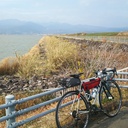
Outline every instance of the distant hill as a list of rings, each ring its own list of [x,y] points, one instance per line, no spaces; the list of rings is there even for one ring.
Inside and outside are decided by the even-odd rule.
[[[73,25],[65,23],[46,23],[38,24],[38,23],[22,21],[14,19],[10,19],[6,20],[1,20],[0,23],[0,34],[64,34],[83,32],[113,32],[128,31],[128,27],[126,28],[110,28],[97,26],[83,25]]]
[[[32,22],[28,22],[16,20],[1,20],[0,23],[0,34],[29,34],[38,33],[42,33],[44,28],[43,26]]]

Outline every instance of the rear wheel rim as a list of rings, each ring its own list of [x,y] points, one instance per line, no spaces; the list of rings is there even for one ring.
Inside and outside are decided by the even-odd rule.
[[[78,104],[77,100],[78,94],[74,91],[75,92],[71,92],[64,96],[63,96],[61,100],[57,106],[56,117],[56,121],[58,128],[86,128],[88,122],[89,114],[90,113],[83,113],[85,114],[79,113],[80,112],[76,109]],[[80,98],[81,97],[79,108],[79,110],[85,109],[83,110],[88,110],[86,101],[85,100],[81,94]],[[77,98],[75,99],[76,101],[73,105],[71,104],[67,106],[63,107],[62,108],[63,104],[64,104],[68,102],[74,100],[72,99]]]

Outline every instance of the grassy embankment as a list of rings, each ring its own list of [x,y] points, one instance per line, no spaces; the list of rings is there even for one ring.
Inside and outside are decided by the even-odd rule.
[[[72,37],[73,38],[74,37],[83,39],[88,40],[97,41],[102,42],[100,41],[104,42],[108,42],[107,43],[111,42],[112,43],[116,43],[127,44],[128,42],[128,32],[119,32],[121,33],[115,32],[103,32],[101,33],[78,33],[74,34],[62,35],[65,36]]]
[[[70,34],[66,34],[68,35],[71,36],[69,35],[74,36],[117,36],[118,34],[118,32],[103,32],[101,33],[82,33]]]
[[[125,32],[103,32],[99,33],[101,32],[97,33],[79,33],[71,34],[67,34],[65,35],[74,36],[128,36],[128,32],[127,31]]]
[[[32,48],[28,54],[21,56],[16,55],[16,58],[7,58],[2,61],[0,65],[0,74],[3,75],[14,75],[14,74],[24,79],[25,78],[30,79],[34,74],[39,75],[45,75],[46,77],[54,74],[55,73],[59,75],[60,74],[64,74],[64,75],[72,73],[80,72],[84,72],[84,74],[83,78],[87,78],[93,76],[93,71],[97,69],[101,69],[105,67],[117,67],[117,69],[120,69],[128,66],[128,52],[124,52],[119,48],[119,44],[113,46],[112,50],[109,47],[110,44],[105,43],[101,43],[100,47],[99,49],[99,45],[95,46],[90,46],[85,44],[81,44],[71,43],[69,41],[60,39],[54,37],[50,37],[46,36],[40,40],[39,44]],[[54,127],[54,118],[53,114],[50,114],[50,115],[39,120],[34,121],[23,126],[20,127],[23,128],[29,128],[27,127],[36,128],[34,127],[49,128]],[[18,117],[17,120],[18,121],[25,119],[35,114],[39,113],[43,111],[49,107],[51,107],[55,106],[53,103],[53,106],[49,106],[44,108],[41,108],[35,111],[28,113],[25,115]],[[17,106],[17,110],[22,109],[43,101],[46,100],[40,98],[23,104],[19,106]],[[16,99],[18,99],[22,97],[26,97],[33,94],[14,94],[16,95]],[[0,104],[4,104],[4,98],[0,96]],[[0,124],[0,127],[5,127],[5,122]],[[127,97],[126,93],[123,93],[123,96]],[[3,115],[4,111],[1,111],[0,115]],[[50,123],[46,124],[46,120]],[[124,92],[126,91],[128,90],[124,90]],[[34,92],[37,93],[39,92]],[[45,123],[46,125],[44,126]]]

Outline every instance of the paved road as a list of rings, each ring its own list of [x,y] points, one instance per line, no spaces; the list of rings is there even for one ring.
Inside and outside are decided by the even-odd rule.
[[[96,115],[92,118],[89,122],[88,128],[128,128],[128,107],[122,107],[120,113],[116,116],[112,118],[110,118],[102,114]]]

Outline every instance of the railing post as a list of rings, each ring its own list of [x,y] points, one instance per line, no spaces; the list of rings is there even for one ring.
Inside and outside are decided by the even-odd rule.
[[[10,113],[11,115],[14,110],[15,112],[15,105],[13,105],[7,108],[6,109],[6,115],[7,117]],[[15,99],[14,95],[7,95],[5,98],[6,104],[10,103]],[[8,128],[8,127],[11,123],[15,122],[15,117],[13,118],[9,118],[11,119],[6,120],[6,128]]]

